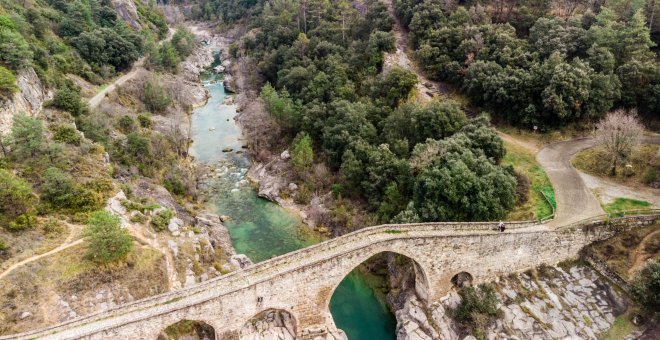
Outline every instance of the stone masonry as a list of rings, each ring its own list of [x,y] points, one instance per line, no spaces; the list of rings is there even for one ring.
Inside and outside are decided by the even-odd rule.
[[[451,277],[460,272],[469,272],[477,283],[544,264],[552,265],[577,256],[580,249],[592,242],[610,237],[623,225],[630,227],[655,221],[660,215],[626,218],[624,223],[589,222],[589,228],[572,227],[552,230],[530,223],[508,223],[506,233],[496,232],[494,223],[441,223],[406,225],[386,225],[367,228],[294,252],[277,257],[195,286],[139,301],[104,312],[44,329],[0,338],[5,339],[43,338],[48,339],[156,339],[163,329],[183,319],[203,321],[214,328],[219,339],[236,339],[244,324],[254,316],[266,310],[285,310],[293,316],[297,337],[305,339],[325,334],[338,334],[329,310],[329,303],[335,289],[348,273],[372,256],[386,251],[404,255],[414,260],[417,282],[416,289],[425,304],[435,303],[451,289]]]

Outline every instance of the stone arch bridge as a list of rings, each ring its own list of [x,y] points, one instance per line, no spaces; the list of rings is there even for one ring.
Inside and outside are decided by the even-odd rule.
[[[274,258],[186,289],[170,292],[48,328],[4,337],[0,339],[29,339],[33,338],[56,339],[155,339],[168,326],[184,319],[202,321],[213,327],[218,339],[236,339],[241,328],[249,319],[263,311],[272,309],[285,310],[293,315],[297,337],[305,339],[328,333],[338,334],[329,310],[329,303],[335,289],[349,272],[374,255],[385,251],[405,255],[414,261],[417,281],[416,288],[420,296],[430,304],[437,301],[452,288],[451,277],[460,272],[469,272],[477,283],[544,264],[554,264],[577,256],[580,249],[592,242],[610,237],[617,230],[655,221],[660,215],[629,217],[605,223],[600,218],[553,230],[531,222],[508,223],[506,233],[497,233],[495,223],[441,223],[379,226],[367,228],[294,252]]]

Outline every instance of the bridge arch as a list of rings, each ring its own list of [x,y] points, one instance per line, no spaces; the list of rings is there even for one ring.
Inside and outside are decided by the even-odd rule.
[[[465,286],[470,286],[474,283],[474,279],[473,275],[468,272],[464,271],[463,271],[456,274],[452,277],[450,281],[454,287],[459,288],[461,288]]]
[[[217,338],[215,328],[205,321],[184,319],[172,324],[171,324],[161,331],[161,332],[158,336],[157,340],[175,340],[185,336],[186,339],[197,340],[214,340]]]
[[[334,327],[341,328],[341,326],[335,324],[335,316],[332,315],[330,305],[337,292],[337,290],[345,279],[355,270],[360,266],[364,264],[368,264],[373,261],[379,261],[379,256],[386,255],[392,255],[396,256],[394,259],[390,258],[390,260],[399,261],[405,261],[401,264],[408,267],[412,267],[414,275],[414,290],[416,294],[424,303],[428,303],[430,283],[429,278],[429,269],[424,262],[419,261],[404,249],[392,249],[388,246],[387,249],[379,249],[375,251],[360,253],[356,256],[350,258],[350,265],[347,264],[343,267],[348,269],[343,271],[339,275],[333,274],[335,279],[332,288],[328,293],[326,303],[326,309],[329,320]],[[333,302],[333,309],[339,305],[334,305],[339,301]],[[406,287],[411,287],[409,283]],[[389,282],[389,274],[387,274]]]
[[[278,338],[279,335],[288,333],[292,338],[296,338],[297,334],[298,323],[294,315],[290,312],[282,309],[268,308],[255,315],[245,322],[241,328],[239,334],[240,339],[248,338],[251,339],[261,339],[265,340],[274,338]]]

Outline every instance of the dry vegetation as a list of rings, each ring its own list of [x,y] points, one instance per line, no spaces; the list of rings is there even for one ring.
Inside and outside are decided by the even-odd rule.
[[[605,177],[616,182],[628,185],[649,184],[658,180],[656,175],[651,179],[652,173],[656,173],[660,167],[660,159],[659,154],[660,146],[656,145],[642,145],[634,151],[626,163],[632,166],[627,171],[625,166],[618,167],[615,176],[611,176],[611,161],[603,147],[597,147],[580,152],[573,158],[572,163],[576,168],[589,174],[601,177]]]
[[[656,224],[648,227],[635,229],[618,235],[610,239],[593,244],[589,249],[593,254],[607,263],[609,267],[615,271],[622,277],[626,279],[632,279],[636,270],[650,258],[660,259],[660,224]]]
[[[63,321],[75,315],[84,315],[120,304],[165,292],[168,288],[163,255],[159,252],[148,247],[136,245],[135,250],[131,253],[125,263],[105,266],[100,266],[84,258],[84,246],[77,246],[18,268],[0,282],[0,335],[25,331]]]

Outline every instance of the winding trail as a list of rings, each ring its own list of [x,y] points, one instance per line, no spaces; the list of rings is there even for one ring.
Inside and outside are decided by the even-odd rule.
[[[69,234],[65,240],[57,247],[47,252],[41,254],[35,255],[16,263],[12,265],[1,273],[0,274],[0,280],[17,268],[27,264],[38,260],[44,257],[49,256],[64,250],[82,243],[84,239],[80,238],[74,240],[75,237],[79,235],[81,230],[82,230],[82,226],[77,225],[67,224],[70,230]]]
[[[422,101],[428,101],[437,95],[444,95],[451,91],[448,84],[428,79],[409,55],[410,49],[408,42],[408,35],[395,12],[393,5],[392,0],[385,0],[389,15],[394,19],[394,25],[393,30],[395,37],[395,42],[396,48],[395,52],[386,54],[385,59],[384,67],[386,71],[396,66],[403,69],[413,72],[417,77],[418,81],[416,85],[417,97]]]
[[[111,83],[105,88],[95,95],[88,100],[88,104],[91,109],[96,108],[108,94],[116,90],[120,86],[132,79],[137,75],[138,71],[144,67],[144,63],[147,57],[143,56],[135,62],[132,66],[131,71],[121,76]],[[167,37],[159,42],[159,45],[170,40],[173,36],[176,30],[170,27]]]
[[[646,262],[650,258],[654,255],[646,252],[645,247],[648,242],[657,235],[660,235],[660,229],[659,229],[652,232],[645,236],[637,247],[637,248],[630,252],[629,257],[629,261],[631,265],[628,271],[628,277],[633,278],[635,274]]]

